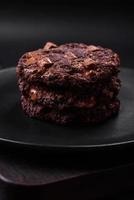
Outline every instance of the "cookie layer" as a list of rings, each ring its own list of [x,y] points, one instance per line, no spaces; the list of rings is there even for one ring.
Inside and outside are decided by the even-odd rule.
[[[119,72],[119,67],[120,61],[118,55],[110,49],[99,47],[101,46],[86,45],[84,44],[72,43],[58,46],[54,44],[47,43],[44,48],[36,51],[25,53],[21,58],[19,62],[17,67],[17,71],[18,77],[22,77],[28,82],[40,82],[50,87],[55,87],[72,88],[76,87],[78,88],[91,87],[97,82],[103,80],[103,81],[108,79]]]

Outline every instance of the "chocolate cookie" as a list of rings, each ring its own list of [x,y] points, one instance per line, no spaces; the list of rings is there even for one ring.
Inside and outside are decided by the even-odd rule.
[[[56,109],[50,108],[43,106],[40,104],[35,104],[32,102],[28,100],[23,96],[21,98],[21,104],[24,111],[28,116],[39,119],[47,121],[51,121],[60,124],[72,124],[80,122],[81,123],[98,123],[102,122],[106,119],[118,113],[120,107],[120,103],[118,99],[116,99],[112,101],[105,105],[98,105],[93,108],[85,109],[78,109],[64,110],[60,111]]]
[[[27,53],[23,55],[18,64],[17,71],[18,77],[22,76],[21,77],[28,82],[38,82],[42,83],[47,86],[53,87],[74,88],[87,88],[91,87],[99,81],[100,82],[106,80],[110,80],[111,76],[116,75],[119,71],[119,65],[120,63],[118,55],[111,50],[97,46],[81,44],[73,43],[58,46],[51,43],[47,43],[44,48],[39,50]]]
[[[58,46],[54,43],[48,42],[43,48],[35,51],[26,53],[20,59],[16,71],[17,71],[18,83],[21,94],[21,101],[22,107],[26,114],[32,117],[44,120],[51,121],[61,124],[78,122],[85,123],[98,123],[103,121],[119,111],[120,103],[117,97],[121,84],[118,77],[120,61],[119,56],[110,49],[104,48],[98,46],[74,43],[66,44]]]
[[[115,98],[117,95],[119,91],[120,87],[120,80],[115,77],[113,77],[111,81],[104,85],[98,85],[97,89],[92,91],[87,89],[87,93],[75,93],[71,91],[57,91],[48,89],[36,84],[34,85],[28,85],[26,84],[22,81],[19,82],[20,89],[22,93],[22,95],[34,103],[38,103],[51,108],[57,108],[60,110],[70,107],[84,108],[88,108],[93,107],[97,104],[108,102]]]

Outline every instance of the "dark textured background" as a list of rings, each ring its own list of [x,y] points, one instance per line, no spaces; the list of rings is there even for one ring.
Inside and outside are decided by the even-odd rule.
[[[72,42],[82,42],[99,45],[106,47],[112,48],[120,54],[122,66],[127,67],[134,67],[134,38],[133,40],[134,32],[134,7],[131,0],[124,1],[118,0],[104,0],[98,1],[84,0],[80,1],[76,0],[42,0],[31,1],[33,0],[9,1],[6,0],[0,4],[0,68],[11,67],[16,65],[19,58],[24,52],[33,50],[43,46],[45,42],[52,41],[57,43]],[[118,194],[113,194],[114,198],[110,199],[116,199],[129,200],[134,199],[134,193],[133,191],[126,193],[124,190],[124,193]],[[11,199],[6,197],[8,193],[5,189],[3,184],[0,183],[0,199],[2,200]],[[123,176],[121,181],[123,181]]]
[[[9,3],[7,1],[1,5],[0,10],[0,67],[8,67],[15,66],[19,57],[25,52],[42,47],[46,41],[53,41],[57,43],[70,42],[82,42],[99,45],[106,47],[112,48],[119,53],[121,57],[122,65],[126,67],[133,67],[134,61],[133,62],[134,42],[134,14],[133,10],[134,6],[132,4],[130,0],[125,3],[118,0],[108,1],[88,1],[84,0],[80,2],[74,0],[62,1],[58,0],[43,1],[25,1],[17,2],[13,1]]]

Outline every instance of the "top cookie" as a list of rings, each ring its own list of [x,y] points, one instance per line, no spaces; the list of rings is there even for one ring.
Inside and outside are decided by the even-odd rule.
[[[24,54],[19,61],[18,65],[17,70],[18,77],[25,80],[30,83],[34,82],[38,82],[45,85],[50,86],[59,87],[57,86],[64,87],[90,87],[99,81],[105,81],[111,78],[111,76],[116,75],[119,71],[120,60],[118,55],[110,49],[104,48],[98,46],[74,43],[71,43],[58,46],[50,42],[48,42],[43,48],[35,51]]]

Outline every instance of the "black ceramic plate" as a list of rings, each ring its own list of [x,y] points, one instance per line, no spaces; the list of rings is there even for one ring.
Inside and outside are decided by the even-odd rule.
[[[108,120],[104,123],[100,125],[92,126],[86,126],[68,127],[57,125],[28,118],[21,109],[20,104],[19,98],[20,98],[16,81],[15,67],[10,69],[0,71],[0,141],[15,144],[39,148],[43,148],[45,150],[72,150],[70,151],[79,150],[87,150],[101,148],[108,148],[109,146],[113,148],[117,146],[134,143],[134,84],[134,70],[126,69],[122,69],[121,75],[122,83],[122,88],[120,94],[121,106],[121,110],[118,116]]]

